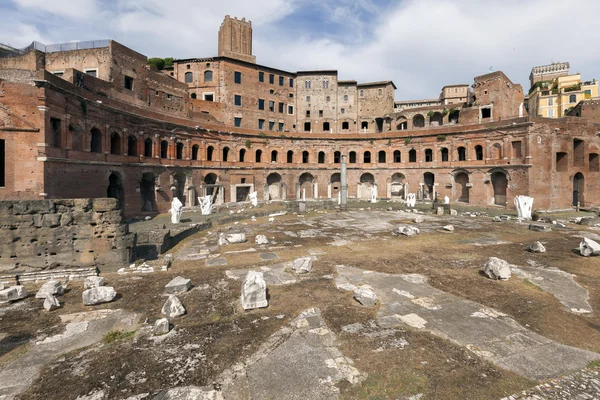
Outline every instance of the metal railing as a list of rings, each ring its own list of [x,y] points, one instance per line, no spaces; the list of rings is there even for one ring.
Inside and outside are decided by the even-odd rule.
[[[70,51],[88,49],[103,48],[109,46],[109,40],[97,40],[93,41],[73,42],[66,43],[46,45],[42,43],[35,41],[25,48],[19,49],[0,43],[0,57],[10,57],[21,56],[32,50],[37,50],[46,53],[52,53],[66,51]]]

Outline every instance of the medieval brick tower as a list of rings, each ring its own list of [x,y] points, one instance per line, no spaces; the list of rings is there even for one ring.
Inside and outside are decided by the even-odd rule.
[[[256,63],[256,57],[252,55],[252,26],[251,21],[246,21],[244,17],[238,21],[237,17],[232,19],[228,14],[220,27],[218,39],[218,55],[237,59],[252,63]]]

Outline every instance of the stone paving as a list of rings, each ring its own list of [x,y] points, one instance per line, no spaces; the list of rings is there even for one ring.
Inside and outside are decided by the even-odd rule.
[[[560,344],[527,329],[508,316],[497,311],[472,301],[462,299],[434,288],[427,283],[427,278],[418,274],[392,275],[343,266],[338,266],[338,277],[336,281],[338,288],[345,290],[353,290],[360,285],[369,285],[380,299],[381,307],[378,313],[378,323],[383,327],[406,325],[419,330],[423,330],[452,341],[467,348],[483,358],[503,368],[533,379],[543,379],[558,376],[584,367],[591,361],[600,359],[600,354],[591,352]]]
[[[502,400],[595,400],[600,399],[600,373],[598,369],[586,369],[577,372],[570,375],[550,380],[533,388],[518,394],[503,398]]]

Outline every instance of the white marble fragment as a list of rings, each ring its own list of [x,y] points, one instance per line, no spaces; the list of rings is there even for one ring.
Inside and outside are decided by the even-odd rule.
[[[82,297],[84,305],[95,305],[103,303],[111,302],[115,299],[117,294],[114,288],[106,286],[102,286],[100,287],[96,287],[86,290],[82,293]]]
[[[267,289],[265,280],[262,272],[253,271],[249,271],[242,286],[241,300],[244,310],[267,307],[268,305],[268,301],[266,297],[266,291]]]
[[[94,276],[90,276],[92,277],[87,277],[84,282],[84,289],[91,289],[89,288],[104,286],[104,277]]]
[[[490,278],[496,280],[508,280],[511,276],[511,271],[508,263],[504,260],[494,257],[490,257],[488,261],[484,267],[484,273]]]
[[[174,295],[170,295],[169,297],[163,306],[161,312],[169,318],[175,318],[184,315],[186,311],[184,307],[178,298]]]

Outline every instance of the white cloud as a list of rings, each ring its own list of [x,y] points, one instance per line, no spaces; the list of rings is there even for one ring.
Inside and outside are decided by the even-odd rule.
[[[454,83],[471,83],[474,76],[487,73],[490,66],[503,71],[514,81],[528,89],[528,77],[531,67],[557,61],[570,61],[573,72],[581,72],[584,79],[598,78],[597,59],[593,46],[600,38],[596,23],[600,2],[581,0],[496,0],[483,2],[478,0],[410,0],[382,2],[373,0],[224,0],[211,3],[195,0],[54,0],[13,0],[18,9],[0,6],[0,41],[26,46],[34,39],[50,42],[112,38],[148,56],[173,56],[177,58],[214,56],[217,52],[217,32],[225,14],[252,20],[254,31],[254,52],[259,63],[291,71],[311,69],[338,69],[341,79],[356,79],[360,81],[393,80],[398,87],[397,99],[437,97],[442,86]]]

